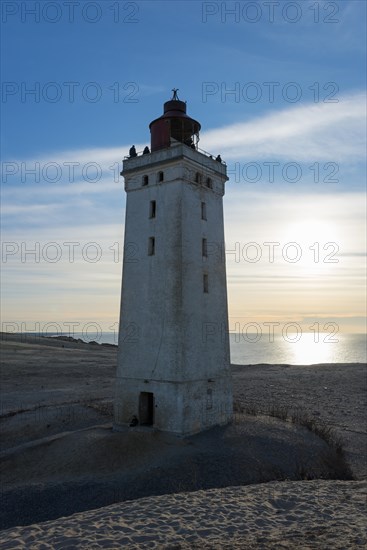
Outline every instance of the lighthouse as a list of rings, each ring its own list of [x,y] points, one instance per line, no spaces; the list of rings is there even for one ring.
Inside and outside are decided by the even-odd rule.
[[[225,164],[219,156],[212,156],[198,148],[201,124],[186,114],[186,102],[180,100],[174,88],[172,98],[164,103],[164,114],[150,123],[151,146],[140,153],[131,147],[129,157],[124,158],[122,174],[125,182],[126,208],[118,358],[115,397],[114,428],[119,429],[128,426],[145,429],[155,429],[181,435],[190,435],[217,425],[224,425],[231,420],[233,412],[228,330],[228,317],[224,241],[223,198],[227,177]]]

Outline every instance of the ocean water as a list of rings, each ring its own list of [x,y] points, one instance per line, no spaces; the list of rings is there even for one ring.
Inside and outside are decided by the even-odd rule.
[[[272,340],[268,334],[262,334],[260,338],[255,334],[230,334],[230,344],[231,362],[235,364],[258,364],[262,363],[279,364],[306,365],[320,363],[350,363],[367,361],[367,336],[363,334],[341,334],[331,335],[327,333],[302,333],[302,335],[294,334],[288,334],[286,339],[281,335],[275,334]],[[104,333],[87,336],[81,333],[74,333],[73,337],[88,342],[93,340],[102,343],[117,344],[117,334],[110,332],[102,332]]]
[[[367,344],[366,334],[343,334],[331,335],[327,333],[305,333],[301,335],[289,334],[287,340],[281,335],[275,335],[272,342],[268,335],[263,335],[256,341],[258,335],[253,335],[255,340],[251,342],[249,337],[245,339],[240,335],[230,335],[231,362],[235,364],[254,364],[263,363],[278,364],[307,365],[321,363],[347,363],[366,362],[367,358],[366,348]]]

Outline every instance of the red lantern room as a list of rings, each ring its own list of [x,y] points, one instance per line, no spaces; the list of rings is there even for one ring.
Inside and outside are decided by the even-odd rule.
[[[177,93],[178,89],[173,89],[173,95],[171,99],[164,103],[164,112],[162,116],[151,122],[149,126],[151,133],[151,152],[161,149],[170,147],[173,141],[177,141],[185,144],[195,149],[197,148],[199,140],[199,132],[201,128],[200,123],[190,117],[186,113],[186,103],[178,99]]]

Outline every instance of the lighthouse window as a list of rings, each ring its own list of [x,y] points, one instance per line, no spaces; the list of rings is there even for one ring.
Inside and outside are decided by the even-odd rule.
[[[155,218],[156,216],[156,201],[154,201],[156,200],[150,201],[149,217],[151,218]]]
[[[207,178],[206,179],[206,186],[211,189],[213,188],[213,183],[211,178],[209,177]]]
[[[202,240],[202,255],[203,257],[207,257],[208,253],[207,255],[207,240],[208,239],[204,238]]]
[[[163,171],[159,171],[161,172],[158,172],[158,182],[163,182],[164,180],[164,175]]]
[[[148,175],[144,175],[142,179],[142,185],[144,186],[148,185],[149,181],[149,177]]]
[[[155,254],[155,237],[150,237],[148,243],[148,255],[151,256]]]
[[[207,410],[212,409],[213,405],[213,395],[212,389],[207,389],[207,393],[206,408]]]
[[[204,293],[208,293],[209,292],[208,287],[208,274],[203,274],[203,291]]]
[[[195,177],[195,182],[197,183],[201,183],[202,180],[201,175],[199,172],[196,172]]]
[[[201,219],[203,220],[207,220],[206,205],[206,203],[205,202],[201,202]]]

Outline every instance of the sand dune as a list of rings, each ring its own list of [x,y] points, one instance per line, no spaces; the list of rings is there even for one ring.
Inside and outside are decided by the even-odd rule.
[[[14,549],[47,550],[117,548],[142,549],[150,548],[163,549],[269,549],[349,549],[366,547],[366,482],[321,481],[303,482],[273,482],[266,484],[151,497],[114,505],[35,525],[10,529],[0,534],[0,542],[3,550]]]
[[[366,366],[361,364],[301,366],[275,365],[233,366],[235,399],[240,411],[231,426],[211,430],[190,438],[180,438],[151,431],[128,430],[116,433],[111,430],[112,403],[116,349],[67,341],[2,335],[2,426],[1,474],[3,503],[2,525],[10,528],[0,532],[0,542],[3,549],[146,548],[172,549],[314,549],[344,549],[364,547],[367,543],[365,513],[367,467],[366,458]],[[335,458],[324,441],[304,427],[270,416],[271,410],[301,412],[321,422],[343,440],[346,458],[356,481],[345,481],[346,464],[334,469]],[[337,478],[294,481],[308,476]]]

